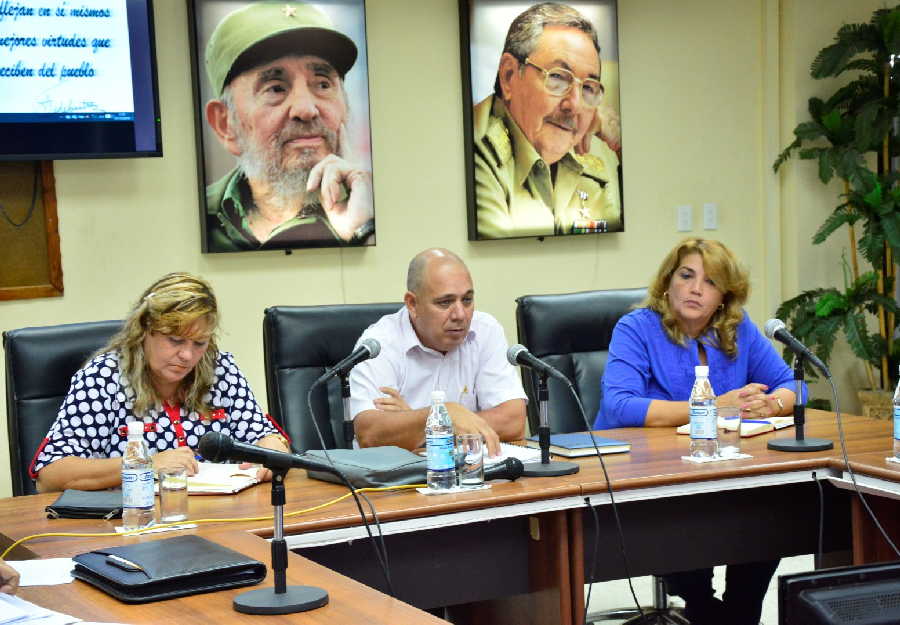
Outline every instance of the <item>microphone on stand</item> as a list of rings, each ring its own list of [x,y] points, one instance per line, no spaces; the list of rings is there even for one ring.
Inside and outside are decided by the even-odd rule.
[[[789,347],[796,355],[794,366],[795,390],[796,397],[793,410],[794,418],[795,439],[778,438],[768,441],[767,448],[780,451],[819,451],[833,448],[833,442],[827,439],[807,438],[805,434],[804,363],[805,358],[822,371],[826,378],[831,378],[831,374],[823,362],[805,346],[788,332],[781,320],[772,318],[765,323],[765,333],[767,337],[780,341]]]
[[[375,339],[371,338],[367,338],[362,340],[357,348],[350,354],[325,372],[316,382],[317,385],[333,377],[337,376],[346,377],[354,366],[368,359],[377,357],[380,352],[381,347],[379,342]]]
[[[814,353],[791,334],[786,328],[784,322],[776,318],[772,318],[767,321],[765,325],[765,333],[768,338],[776,340],[784,344],[799,357],[805,358],[822,372],[827,379],[831,377],[829,369]]]
[[[519,365],[534,370],[539,374],[554,378],[568,385],[571,385],[570,380],[563,374],[555,368],[532,354],[522,344],[515,344],[508,349],[507,354],[507,360],[513,365]]]
[[[353,352],[325,372],[310,388],[310,393],[317,386],[336,376],[341,378],[341,391],[343,410],[343,425],[344,441],[346,448],[352,448],[352,444],[355,437],[355,431],[349,404],[350,397],[349,372],[355,366],[364,361],[378,356],[381,348],[380,344],[375,338],[364,338]]]
[[[239,612],[250,614],[290,614],[314,609],[326,605],[329,601],[329,595],[324,589],[313,586],[286,585],[286,572],[288,556],[286,542],[283,535],[283,507],[286,501],[284,479],[289,468],[313,468],[333,472],[334,468],[319,466],[326,463],[316,462],[294,454],[272,450],[235,441],[228,436],[218,432],[208,432],[200,440],[199,449],[206,460],[220,461],[228,459],[261,464],[272,471],[272,491],[271,498],[274,510],[274,533],[271,543],[271,565],[275,586],[242,592],[233,598],[233,609]]]
[[[580,467],[576,463],[561,461],[551,461],[549,452],[550,440],[550,432],[548,412],[548,405],[549,393],[547,386],[547,376],[552,377],[572,388],[572,383],[566,376],[550,365],[533,355],[523,345],[517,344],[510,347],[507,352],[507,360],[514,366],[518,365],[534,370],[538,375],[538,386],[537,391],[540,417],[538,435],[542,461],[525,463],[523,475],[529,477],[559,476],[577,473]]]
[[[524,465],[518,458],[508,457],[503,461],[487,467],[484,470],[484,480],[487,481],[495,479],[505,479],[514,481],[523,475],[524,469]]]
[[[278,451],[236,441],[230,437],[220,432],[208,432],[200,439],[198,449],[204,459],[214,462],[232,461],[259,464],[271,470],[296,468],[317,471],[321,471],[337,475],[337,470],[326,461],[306,455],[301,455]]]

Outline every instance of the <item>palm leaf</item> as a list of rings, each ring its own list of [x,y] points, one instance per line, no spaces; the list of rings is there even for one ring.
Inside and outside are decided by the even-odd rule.
[[[869,335],[866,328],[865,316],[861,314],[853,314],[846,317],[844,321],[844,330],[849,345],[856,356],[863,360],[868,362],[874,366],[878,367],[881,354],[878,348],[878,342],[873,340]]]
[[[838,207],[825,221],[816,232],[812,239],[813,244],[819,244],[823,242],[840,227],[844,225],[851,225],[862,217],[857,213],[845,205],[841,207]]]
[[[815,78],[821,78],[839,75],[855,55],[864,52],[877,52],[882,47],[880,34],[877,27],[870,24],[846,24],[838,30],[835,43],[821,50],[811,65],[810,73]]]
[[[789,159],[792,152],[800,147],[801,143],[800,138],[797,138],[781,152],[773,164],[773,172],[777,173],[782,164]]]

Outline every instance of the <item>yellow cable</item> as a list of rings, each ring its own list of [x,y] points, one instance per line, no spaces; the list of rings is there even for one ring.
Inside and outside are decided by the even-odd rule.
[[[196,524],[222,522],[226,523],[273,520],[273,515],[259,517],[185,520],[177,522],[162,524],[155,524],[150,527],[123,532],[84,533],[64,532],[57,532],[37,534],[24,537],[14,542],[0,555],[0,559],[5,559],[10,552],[18,546],[30,540],[45,537],[92,537],[115,536],[123,537],[142,534],[154,530],[188,524]],[[292,517],[326,508],[352,496],[352,492],[349,492],[319,505],[285,514],[284,517]],[[379,492],[397,490],[404,490],[425,487],[424,483],[400,486],[359,488],[355,492]]]

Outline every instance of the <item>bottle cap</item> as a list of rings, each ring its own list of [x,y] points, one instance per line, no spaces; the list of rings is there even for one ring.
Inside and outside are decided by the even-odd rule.
[[[143,438],[144,430],[144,422],[135,420],[128,423],[127,425],[128,431],[128,439],[139,438]]]
[[[708,377],[709,373],[709,367],[705,365],[699,365],[695,367],[695,377]]]
[[[445,400],[445,392],[441,390],[432,391],[431,396],[432,403],[437,402],[443,403]]]

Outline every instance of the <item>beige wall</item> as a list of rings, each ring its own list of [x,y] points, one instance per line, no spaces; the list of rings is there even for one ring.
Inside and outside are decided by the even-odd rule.
[[[830,267],[826,249],[812,249],[808,239],[834,201],[832,190],[822,191],[809,164],[791,164],[780,178],[771,173],[770,164],[804,114],[806,97],[825,88],[808,78],[808,63],[842,22],[864,20],[879,3],[838,0],[620,0],[620,57],[625,177],[626,232],[614,235],[469,243],[466,239],[462,125],[457,8],[456,0],[369,0],[367,5],[378,247],[367,249],[200,255],[194,139],[185,3],[175,0],[156,0],[156,22],[165,158],[60,162],[55,163],[66,296],[61,298],[0,303],[0,329],[121,317],[143,286],[163,273],[177,269],[201,273],[215,284],[224,313],[223,346],[234,353],[264,404],[265,387],[260,339],[262,311],[267,305],[344,303],[397,300],[402,296],[405,264],[413,252],[437,244],[457,250],[469,263],[476,282],[478,306],[500,318],[510,340],[515,341],[514,298],[522,294],[643,286],[663,255],[683,235],[675,232],[675,205],[693,204],[695,232],[722,239],[751,267],[755,289],[748,308],[755,321],[764,323],[784,296],[839,279],[839,268]],[[0,496],[10,495],[4,422],[0,432]],[[702,203],[718,202],[720,229],[702,233]]]

